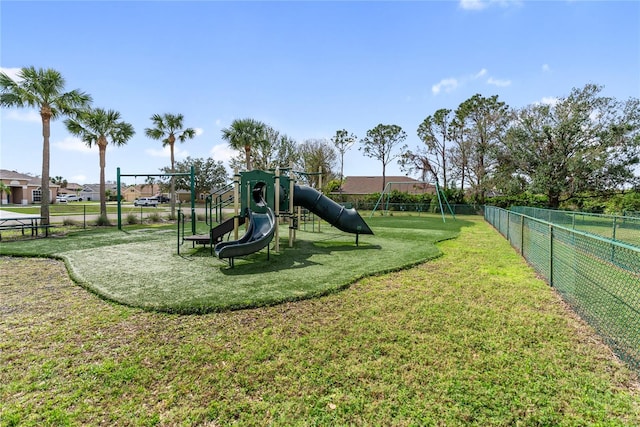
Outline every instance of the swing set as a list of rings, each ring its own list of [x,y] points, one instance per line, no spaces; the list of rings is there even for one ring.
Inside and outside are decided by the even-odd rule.
[[[122,230],[122,209],[121,204],[122,200],[121,193],[121,177],[134,177],[136,180],[138,176],[145,177],[167,177],[186,176],[190,177],[191,207],[192,218],[196,218],[195,211],[195,170],[192,165],[189,173],[175,173],[153,174],[147,174],[143,173],[139,174],[121,174],[120,166],[117,169],[117,218],[118,230]],[[196,230],[196,222],[192,220],[192,233],[195,234]]]
[[[418,184],[426,184],[431,185],[430,182],[421,181],[421,182],[412,181],[410,182],[390,182],[386,183],[385,187],[377,201],[370,215],[370,219],[372,217],[377,209],[383,210],[387,215],[389,212],[389,208],[391,196],[391,185],[405,185],[409,184],[413,185]],[[443,222],[446,223],[445,214],[445,210],[443,206],[443,200],[446,205],[454,221],[455,219],[455,214],[447,199],[445,194],[436,181],[435,185],[438,202]]]

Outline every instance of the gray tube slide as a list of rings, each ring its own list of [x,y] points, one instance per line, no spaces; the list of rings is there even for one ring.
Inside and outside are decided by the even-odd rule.
[[[356,234],[374,234],[366,223],[356,210],[352,208],[348,209],[330,199],[311,187],[306,186],[294,185],[294,205],[303,207],[307,209],[340,230],[346,232]]]

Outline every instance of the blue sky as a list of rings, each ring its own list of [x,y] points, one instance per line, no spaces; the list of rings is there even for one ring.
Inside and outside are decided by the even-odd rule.
[[[454,108],[474,94],[495,95],[514,108],[567,95],[572,88],[594,83],[604,86],[603,94],[623,100],[640,96],[640,1],[493,1],[331,2],[105,1],[44,2],[0,1],[0,67],[10,75],[23,65],[55,69],[64,75],[68,89],[80,89],[93,95],[95,107],[115,109],[135,128],[136,134],[126,146],[107,148],[106,179],[115,180],[117,165],[126,173],[154,173],[170,163],[167,150],[143,135],[154,113],[183,113],[186,126],[197,128],[198,137],[176,147],[176,157],[209,157],[226,162],[231,154],[220,131],[237,118],[259,119],[300,142],[308,138],[329,138],[343,127],[360,138],[379,123],[400,125],[406,132],[410,149],[420,144],[415,131],[423,119],[441,108]],[[41,171],[41,126],[38,112],[24,109],[0,110],[0,168],[39,175]],[[78,183],[99,182],[98,148],[89,149],[67,132],[61,120],[52,124],[51,145],[51,174]],[[345,175],[381,175],[381,162],[366,158],[355,146],[345,156]],[[395,162],[387,169],[387,175],[402,174]]]

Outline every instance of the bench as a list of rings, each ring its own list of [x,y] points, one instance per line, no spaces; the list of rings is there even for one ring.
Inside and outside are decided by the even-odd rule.
[[[45,237],[48,237],[50,225],[38,224],[42,217],[2,217],[0,220],[0,242],[2,239],[2,230],[20,230],[23,236],[25,235],[25,230],[30,230],[32,237],[38,237],[38,233],[40,229],[43,229],[45,233]]]

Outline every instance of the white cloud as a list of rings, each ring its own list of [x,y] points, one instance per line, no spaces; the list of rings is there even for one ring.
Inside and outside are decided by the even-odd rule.
[[[85,175],[79,174],[81,175],[76,175],[69,178],[69,181],[74,183],[83,184],[87,182],[87,178]]]
[[[237,155],[237,151],[232,149],[226,144],[218,144],[211,147],[210,154],[213,160],[217,161],[221,161],[227,165],[230,159],[236,155]]]
[[[486,75],[487,73],[487,69],[483,68],[478,73],[473,76],[472,75],[472,79],[477,79],[482,77]]]
[[[459,84],[457,79],[453,78],[448,78],[440,80],[440,82],[432,86],[432,93],[437,95],[443,90],[446,92],[450,92],[456,89]]]
[[[19,81],[21,79],[18,79],[17,75],[21,68],[8,68],[0,67],[0,72],[4,73],[13,80],[15,81]]]
[[[157,149],[153,148],[149,148],[145,149],[145,153],[153,157],[170,158],[171,154],[170,148],[167,144],[167,146]],[[183,150],[176,144],[174,144],[174,157],[177,159],[182,159],[186,158],[189,154],[187,150]]]
[[[465,10],[482,10],[489,6],[489,2],[481,0],[460,0],[459,5],[459,7]]]
[[[508,7],[511,6],[518,6],[522,4],[522,0],[459,0],[459,7],[464,10],[480,11],[488,8],[492,6]]]
[[[511,85],[511,81],[509,80],[493,79],[495,78],[491,77],[487,80],[487,84],[488,84],[500,87],[506,87]]]
[[[452,77],[443,79],[432,87],[432,94],[437,95],[443,91],[447,93],[451,92],[468,83],[482,78],[488,75],[488,70],[483,67],[480,71],[474,74],[470,74],[460,77]],[[511,85],[511,80],[497,79],[489,76],[485,83],[487,84],[499,87],[506,87]]]
[[[543,64],[542,67],[542,71],[545,72],[550,72],[551,70],[550,66],[547,64]]]
[[[202,135],[204,132],[205,131],[201,128],[197,128],[193,129],[195,130],[195,135],[198,136]]]
[[[6,119],[11,120],[27,122],[41,123],[42,120],[40,115],[37,111],[31,110],[26,111],[24,110],[9,110],[6,114]]]
[[[215,125],[218,127],[220,127],[222,123],[222,120],[220,119],[216,119],[215,121]]]
[[[558,98],[554,97],[543,97],[539,102],[539,104],[544,104],[553,106],[557,104],[559,100]]]
[[[83,142],[79,138],[73,137],[66,137],[64,140],[60,141],[53,142],[52,145],[57,148],[64,151],[68,151],[86,153],[90,153],[98,149],[93,149],[89,147]]]

